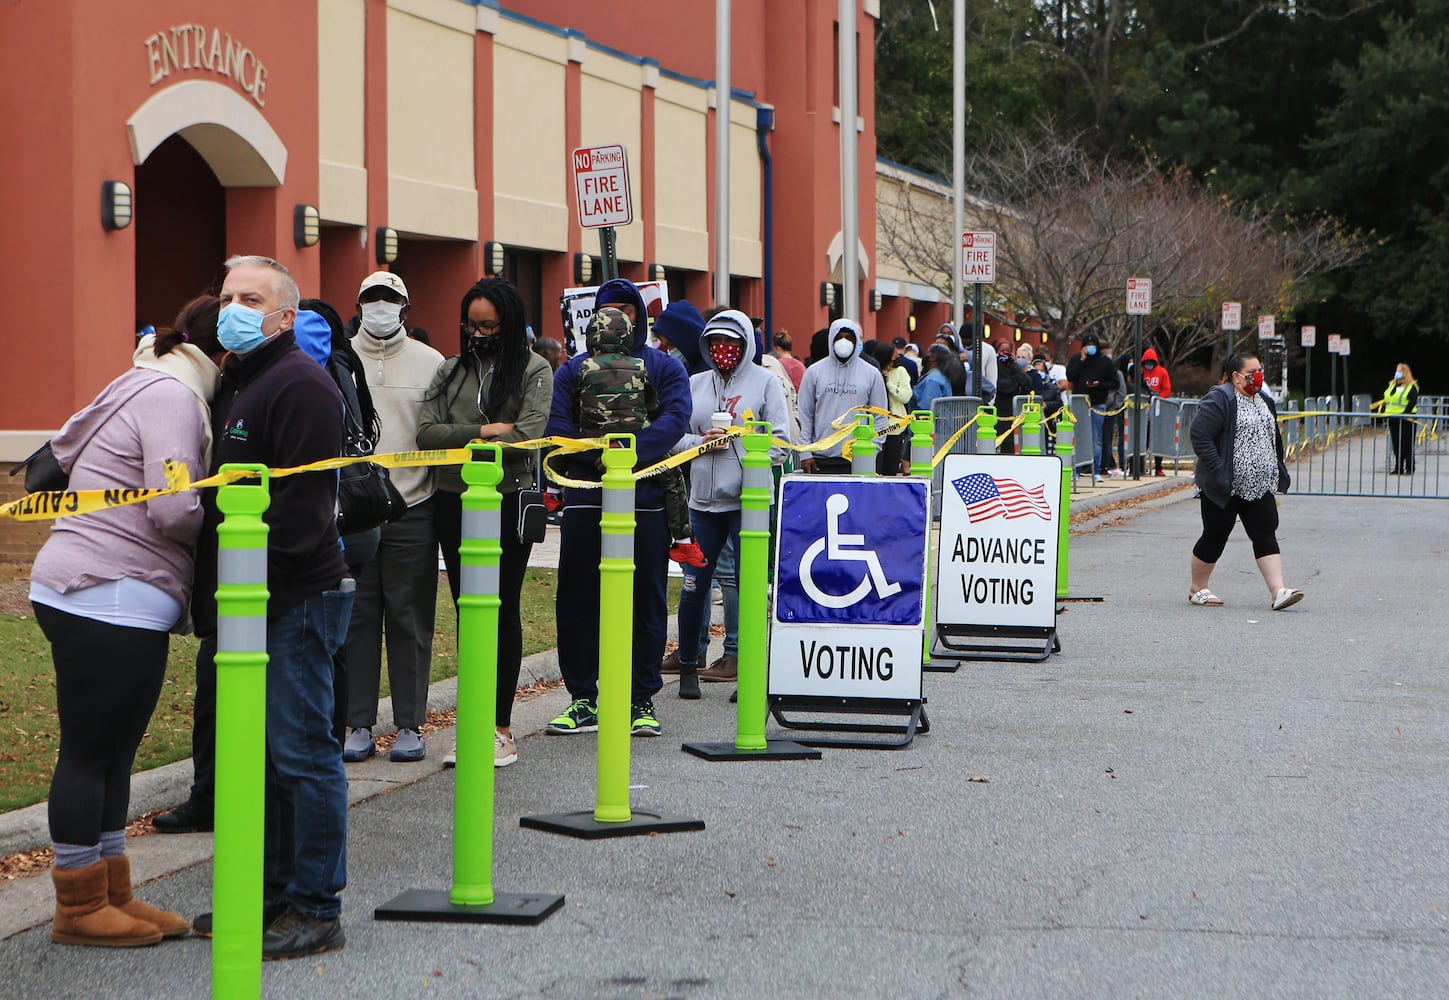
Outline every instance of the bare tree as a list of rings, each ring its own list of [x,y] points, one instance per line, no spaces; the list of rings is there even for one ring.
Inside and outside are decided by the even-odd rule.
[[[1038,134],[1006,133],[977,136],[967,165],[971,186],[985,194],[972,195],[967,206],[968,226],[997,231],[997,281],[982,297],[990,309],[1036,319],[1059,350],[1090,328],[1117,340],[1126,329],[1125,290],[1127,277],[1152,278],[1154,314],[1149,320],[1155,344],[1169,364],[1216,343],[1220,303],[1227,299],[1243,301],[1245,309],[1285,315],[1310,295],[1312,278],[1357,259],[1360,244],[1329,222],[1276,222],[1261,212],[1235,204],[1203,188],[1184,171],[1165,173],[1149,160],[1123,162],[1093,155],[1078,137],[1060,137],[1046,126]],[[882,181],[878,218],[880,250],[920,281],[949,295],[954,246],[949,188],[903,175]]]

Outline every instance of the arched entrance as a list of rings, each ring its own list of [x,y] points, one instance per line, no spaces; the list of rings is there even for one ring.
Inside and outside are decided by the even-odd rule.
[[[216,291],[226,244],[226,192],[205,159],[180,135],[173,135],[161,143],[135,171],[135,228],[136,250],[135,291],[137,331],[149,324],[158,328],[170,325],[181,306],[197,295]]]

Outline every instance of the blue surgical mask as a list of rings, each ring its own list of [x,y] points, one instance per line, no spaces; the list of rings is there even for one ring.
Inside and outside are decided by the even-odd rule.
[[[1394,380],[1404,380],[1404,376],[1402,372],[1396,371],[1394,374]]]
[[[1095,356],[1097,353],[1097,349],[1096,345],[1087,345],[1085,349],[1088,356]]]
[[[266,316],[273,315],[238,303],[229,303],[220,310],[217,328],[218,341],[229,351],[238,354],[246,354],[262,346],[267,338],[261,329]]]

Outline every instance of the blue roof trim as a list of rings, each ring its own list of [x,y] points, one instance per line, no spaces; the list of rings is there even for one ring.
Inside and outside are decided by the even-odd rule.
[[[560,37],[569,37],[577,32],[548,23],[500,6],[497,7],[500,15],[506,19],[532,27]]]
[[[609,46],[587,39],[587,48],[604,53],[634,64],[641,65],[646,62],[645,57],[637,56]]]
[[[478,6],[487,7],[496,10],[500,10],[500,0],[461,0],[461,2],[471,6]]]
[[[715,86],[713,81],[690,76],[661,66],[660,71],[660,76],[679,82],[705,89]]]

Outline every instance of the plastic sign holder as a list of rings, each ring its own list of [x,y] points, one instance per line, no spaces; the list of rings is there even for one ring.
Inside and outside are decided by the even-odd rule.
[[[811,746],[899,749],[909,746],[917,733],[929,732],[922,687],[926,537],[929,523],[929,483],[908,477],[790,476],[782,482],[768,680],[769,711],[779,726],[802,733],[855,733],[857,737],[798,736],[796,741]],[[821,714],[896,717],[895,723],[820,720]],[[810,719],[792,719],[786,712],[807,712]]]
[[[1061,499],[1063,467],[1058,456],[998,456],[981,454],[946,457],[940,537],[936,560],[935,601],[936,642],[932,656],[969,660],[1041,661],[1061,649],[1056,630],[1059,528],[1063,514]]]
[[[603,450],[600,591],[611,595],[618,606],[600,610],[596,806],[593,810],[520,818],[520,826],[588,840],[705,830],[703,820],[631,810],[629,802],[633,627],[635,500],[634,469],[636,454],[633,434],[607,434],[608,447]]]
[[[473,461],[460,469],[466,486],[462,499],[462,527],[459,611],[459,666],[457,696],[457,759],[454,793],[453,850],[453,883],[450,890],[409,890],[373,911],[376,920],[476,923],[538,924],[565,904],[563,895],[495,892],[492,883],[495,778],[491,749],[496,703],[501,514],[501,498],[496,487],[503,477],[502,449],[494,443],[470,443]]]
[[[739,548],[739,614],[737,734],[734,742],[696,742],[682,744],[683,751],[710,761],[821,759],[821,752],[794,741],[766,739],[767,596],[769,521],[773,482],[769,456],[772,427],[768,422],[745,421],[746,432],[741,438],[744,449],[741,525]]]

